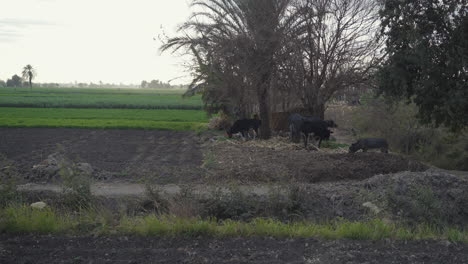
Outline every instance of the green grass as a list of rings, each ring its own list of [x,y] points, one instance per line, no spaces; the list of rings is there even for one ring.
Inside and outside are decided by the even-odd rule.
[[[313,237],[327,239],[382,240],[380,239],[413,240],[442,239],[454,242],[468,243],[468,232],[453,228],[447,228],[442,230],[425,225],[421,225],[415,228],[410,228],[393,224],[388,224],[380,220],[375,220],[364,222],[351,222],[342,220],[321,224],[307,222],[285,223],[270,219],[256,219],[250,222],[205,220],[198,218],[187,219],[170,216],[161,216],[151,215],[136,217],[124,216],[117,220],[110,220],[108,216],[101,216],[96,210],[84,211],[77,215],[62,215],[50,208],[41,210],[23,206],[12,206],[0,210],[0,232],[13,233],[61,233],[87,234],[91,233],[151,236],[218,237],[250,237],[255,236],[285,238],[302,238]]]
[[[190,130],[198,130],[208,122],[205,111],[195,110],[165,110],[161,109],[157,110],[139,109],[95,109],[45,108],[20,108],[0,107],[0,127],[30,127],[71,128],[130,129],[149,129],[185,131]]]
[[[26,88],[2,88],[0,91],[0,106],[7,107],[26,107],[49,108],[115,108],[138,109],[188,109],[197,110],[202,109],[203,104],[200,96],[182,98],[183,90],[164,90],[142,89],[120,89],[102,88],[98,89],[84,88],[34,88],[30,90]]]

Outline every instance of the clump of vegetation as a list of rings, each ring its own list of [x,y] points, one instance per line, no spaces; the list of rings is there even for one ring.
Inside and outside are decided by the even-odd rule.
[[[398,152],[430,163],[434,165],[445,169],[460,170],[468,170],[468,131],[462,131],[458,133],[452,133],[449,129],[420,124],[416,117],[418,109],[414,104],[408,104],[401,102],[390,104],[386,103],[384,99],[380,98],[375,98],[370,95],[366,95],[362,101],[364,103],[353,112],[354,125],[358,133],[358,137],[381,137],[386,138],[392,151]]]
[[[91,175],[84,171],[80,169],[78,164],[76,164],[65,158],[59,165],[60,166],[59,175],[61,180],[63,191],[62,201],[65,206],[71,208],[79,210],[89,208],[93,199],[91,191]]]
[[[18,173],[13,163],[6,158],[7,157],[0,153],[0,207],[3,207],[11,203],[19,202],[21,197],[17,189],[17,185],[19,177]]]
[[[111,224],[107,223],[97,224],[99,212],[90,210],[84,211],[79,215],[61,213],[54,208],[36,209],[26,206],[10,206],[0,210],[0,232],[13,233],[25,233],[23,232],[46,234],[79,234],[83,235],[98,234],[121,234],[149,236],[218,237],[242,237],[263,236],[283,238],[298,238],[315,237],[329,239],[377,240],[386,239],[408,240],[429,239],[441,239],[456,242],[468,243],[468,234],[465,230],[457,228],[447,228],[441,229],[425,224],[420,224],[413,227],[388,223],[378,219],[361,222],[353,222],[341,220],[319,224],[307,222],[295,222],[285,223],[277,220],[256,218],[248,222],[229,220],[219,221],[218,219],[184,218],[172,216],[151,214],[143,216],[133,216],[123,215],[115,222]]]
[[[388,205],[395,214],[406,219],[410,219],[414,223],[424,223],[436,226],[442,226],[446,224],[446,221],[443,214],[443,205],[429,186],[420,186],[413,190],[408,190],[404,195],[400,194],[396,191],[392,190],[387,193],[387,201]]]
[[[305,189],[296,185],[294,185],[286,189],[286,193],[282,193],[281,189],[277,188],[270,189],[269,194],[266,210],[267,210],[266,214],[271,217],[282,220],[296,220],[305,218],[306,210],[304,206],[306,194]]]
[[[216,161],[215,154],[211,151],[209,151],[205,153],[204,156],[203,165],[202,163],[201,167],[207,169],[215,168],[217,163]]]
[[[209,122],[208,127],[209,129],[216,130],[225,130],[229,129],[232,124],[232,122],[227,114],[224,113],[224,111],[220,111],[218,114],[218,115],[212,117]]]
[[[218,189],[209,197],[201,201],[203,207],[201,215],[206,218],[213,218],[222,220],[226,219],[239,220],[245,220],[253,218],[254,214],[257,210],[254,200],[249,197],[245,194],[238,188],[231,188],[227,191],[223,191],[222,189]]]
[[[145,185],[145,199],[142,203],[141,205],[142,209],[146,212],[151,212],[157,214],[166,214],[168,213],[169,205],[169,201],[166,199],[162,197],[161,192],[157,187],[152,184],[148,182]]]
[[[61,215],[51,208],[35,209],[25,205],[17,206],[12,205],[0,211],[0,232],[21,233],[27,232],[42,233],[54,233],[71,231],[76,225],[76,220],[72,219],[69,215]]]
[[[192,191],[189,187],[182,187],[181,191],[173,197],[173,198],[169,203],[169,211],[170,215],[177,217],[184,218],[191,218],[200,217],[201,211],[201,205],[198,198]]]

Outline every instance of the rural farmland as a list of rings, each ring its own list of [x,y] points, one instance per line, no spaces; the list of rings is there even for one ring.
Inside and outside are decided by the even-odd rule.
[[[135,244],[149,236],[161,237],[161,244],[168,234],[182,238],[178,243],[185,243],[192,233],[215,238],[212,243],[222,246],[241,232],[245,232],[244,237],[259,234],[276,237],[335,239],[369,239],[394,238],[396,247],[402,247],[400,240],[434,238],[460,242],[466,240],[466,234],[456,229],[445,231],[422,226],[411,215],[392,225],[373,219],[362,203],[390,191],[383,186],[392,186],[397,179],[417,178],[424,182],[432,178],[425,179],[419,171],[427,171],[427,165],[393,154],[369,153],[347,154],[349,135],[343,130],[335,129],[339,140],[324,143],[321,151],[304,150],[301,144],[290,143],[288,139],[280,136],[268,141],[229,139],[220,131],[209,130],[207,126],[209,119],[205,111],[178,109],[154,109],[165,103],[160,97],[150,109],[120,108],[86,108],[1,107],[0,128],[0,150],[3,165],[13,169],[3,172],[4,177],[14,177],[22,200],[31,203],[45,200],[50,208],[42,212],[15,204],[8,203],[2,212],[4,220],[0,226],[9,235],[4,235],[7,248],[17,244],[15,232],[30,232],[36,235],[51,233],[56,234],[58,241],[47,241],[48,247],[62,239],[61,235],[69,232],[85,235],[86,232],[67,225],[82,225],[84,220],[62,215],[78,203],[86,207],[79,210],[90,222],[99,221],[93,217],[102,217],[95,210],[130,210],[129,218],[96,230],[104,235],[110,232],[142,234]],[[433,170],[423,174],[466,186],[468,180]],[[463,224],[464,220],[451,215],[457,212],[446,211],[449,216],[436,221],[450,221],[450,225]],[[63,96],[79,100],[80,91],[63,89],[59,90]],[[120,90],[104,89],[99,91],[86,90],[85,95],[96,93],[100,94],[119,95]],[[75,184],[86,184],[88,191],[77,189],[74,195],[64,192],[65,188],[75,188]],[[287,225],[297,220],[306,221],[304,226]],[[335,107],[329,114],[340,121]],[[38,217],[48,222],[45,226],[35,221]],[[80,164],[88,164],[90,171],[83,171]],[[450,185],[439,191],[457,190]],[[155,91],[152,96],[164,96],[164,92]],[[256,196],[264,197],[256,203],[251,199]],[[33,99],[42,100],[36,96],[47,89],[33,94]],[[100,242],[93,240],[86,240],[86,245]],[[273,222],[257,222],[266,217]],[[391,207],[383,209],[391,216]],[[415,250],[427,250],[414,244]],[[420,188],[408,181],[410,188]],[[337,217],[344,219],[337,222],[330,220]],[[211,222],[207,219],[218,219],[221,223]],[[270,245],[279,249],[278,241]],[[69,167],[71,175],[62,171]],[[159,218],[160,214],[175,218]],[[306,248],[301,254],[311,254]],[[154,225],[164,229],[152,229]],[[140,219],[141,212],[147,215]],[[365,189],[369,185],[376,189]],[[410,228],[416,223],[417,229]]]
[[[221,0],[161,1],[58,1],[24,0],[3,3],[0,18],[0,52],[0,87],[0,263],[401,263],[468,263],[468,5],[466,0],[441,1],[301,0]]]

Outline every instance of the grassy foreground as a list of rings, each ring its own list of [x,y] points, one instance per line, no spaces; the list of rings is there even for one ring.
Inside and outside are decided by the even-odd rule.
[[[450,228],[440,230],[426,225],[410,228],[386,223],[380,220],[375,220],[364,222],[337,221],[323,224],[317,224],[305,222],[289,223],[284,223],[270,219],[256,219],[250,222],[205,220],[198,218],[186,219],[169,216],[163,216],[151,215],[139,217],[132,217],[124,216],[117,220],[96,211],[86,211],[73,215],[62,215],[50,208],[42,209],[33,209],[27,206],[10,206],[0,211],[0,232],[12,233],[69,234],[133,235],[152,236],[185,236],[192,237],[196,236],[219,237],[240,237],[263,236],[282,238],[297,238],[314,237],[326,239],[345,239],[368,240],[393,239],[400,240],[441,239],[455,242],[468,243],[468,232]]]
[[[0,106],[5,107],[22,107],[45,108],[114,108],[137,109],[183,109],[202,110],[202,104],[201,97],[197,96],[185,98],[182,97],[183,90],[165,90],[143,89],[117,89],[103,88],[99,89],[57,88],[34,88],[31,90],[24,88],[12,89],[14,88],[2,88],[0,91]]]
[[[0,127],[38,127],[61,128],[100,128],[129,129],[150,129],[183,131],[200,129],[208,122],[207,117],[205,112],[198,110],[165,110],[161,109],[157,110],[137,109],[75,109],[63,108],[59,109],[53,108],[20,108],[0,107]]]

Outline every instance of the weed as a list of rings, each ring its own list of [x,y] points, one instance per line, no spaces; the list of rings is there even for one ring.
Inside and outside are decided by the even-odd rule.
[[[201,202],[203,206],[202,216],[206,218],[214,218],[222,220],[226,219],[241,220],[245,220],[253,218],[253,213],[258,210],[255,205],[254,199],[252,199],[243,193],[240,189],[235,187],[231,187],[228,191],[223,191],[222,189],[218,188],[210,197],[203,200]]]
[[[453,219],[458,213],[454,211],[452,207],[443,205],[440,199],[430,186],[421,185],[423,186],[412,187],[404,187],[409,189],[402,194],[392,188],[389,191],[386,196],[388,206],[392,209],[395,214],[408,219],[409,223],[413,222],[416,223],[422,223],[442,228],[451,223]]]
[[[141,206],[144,211],[147,212],[151,212],[157,214],[164,214],[168,213],[169,206],[169,202],[161,196],[161,192],[156,186],[149,182],[146,182],[145,187],[145,193],[146,199],[142,202]]]
[[[201,167],[203,168],[210,169],[215,168],[216,166],[216,161],[214,153],[212,151],[208,151],[210,152],[205,153],[203,163]]]
[[[176,217],[187,218],[192,218],[200,216],[201,206],[197,198],[189,187],[182,187],[181,191],[173,197],[173,198],[170,202],[169,206],[169,210],[170,214]]]
[[[10,203],[15,202],[19,202],[20,198],[19,192],[17,190],[17,183],[19,176],[17,171],[13,163],[7,159],[4,155],[0,154],[0,207],[3,207]]]
[[[282,188],[274,188],[269,190],[269,196],[267,209],[270,216],[276,217],[282,220],[294,220],[303,219],[306,212],[306,210],[304,207],[306,193],[305,189],[299,186],[295,185],[287,188],[286,193],[282,193]]]
[[[89,174],[84,171],[80,169],[78,165],[64,158],[62,162],[59,165],[60,168],[59,173],[60,179],[62,180],[63,194],[63,202],[65,206],[71,208],[80,210],[85,208],[89,208],[92,200],[91,185],[91,178]]]
[[[10,206],[1,211],[0,231],[17,233],[18,232],[54,233],[61,232],[65,232],[74,226],[74,220],[73,222],[69,216],[59,216],[51,208],[37,209],[22,205],[24,206]]]
[[[285,223],[277,220],[256,218],[248,222],[244,222],[229,220],[219,221],[218,219],[184,218],[172,216],[151,214],[144,216],[131,217],[124,215],[119,218],[114,218],[110,216],[102,216],[103,210],[84,210],[77,214],[61,214],[51,208],[47,208],[40,210],[31,208],[27,206],[10,206],[0,210],[0,232],[17,233],[31,232],[36,233],[63,233],[92,234],[124,234],[148,236],[225,237],[242,237],[261,236],[285,238],[317,237],[327,239],[341,239],[372,240],[391,239],[406,240],[447,239],[452,242],[468,243],[468,232],[461,229],[449,228],[441,229],[425,224],[410,227],[394,224],[389,224],[377,219],[364,222],[351,222],[342,220],[319,224],[304,222],[297,222]]]

